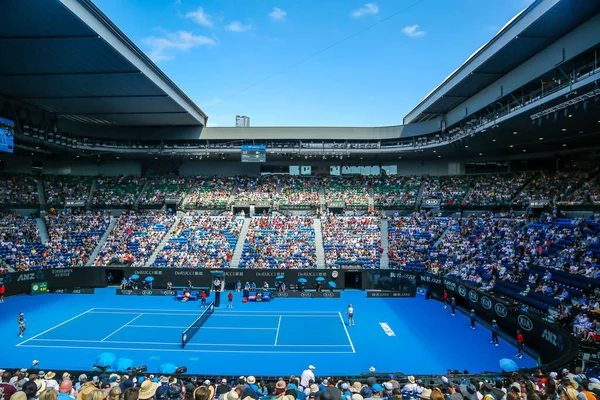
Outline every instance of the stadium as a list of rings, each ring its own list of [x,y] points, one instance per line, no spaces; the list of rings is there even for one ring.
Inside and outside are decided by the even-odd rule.
[[[247,117],[239,116],[236,127],[210,126],[210,113],[204,111],[90,0],[4,1],[2,14],[11,16],[0,25],[0,328],[4,336],[0,348],[0,400],[145,399],[241,400],[280,397],[284,400],[385,398],[443,400],[593,399],[600,395],[599,339],[600,289],[600,0],[538,0],[531,2],[422,99],[392,127],[249,126]],[[374,13],[374,2],[359,11]]]

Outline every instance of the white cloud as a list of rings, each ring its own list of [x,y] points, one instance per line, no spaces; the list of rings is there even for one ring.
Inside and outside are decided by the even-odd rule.
[[[272,19],[276,20],[280,20],[280,21],[285,19],[287,15],[287,12],[277,7],[274,7],[272,11],[268,14]]]
[[[239,21],[234,21],[225,26],[225,30],[226,29],[232,32],[242,32],[247,31],[251,29],[250,25],[246,25]]]
[[[193,20],[198,24],[207,27],[212,27],[213,25],[212,19],[210,15],[205,12],[202,7],[199,7],[196,11],[192,11],[187,13],[185,18],[189,18]]]
[[[377,4],[375,3],[367,3],[362,7],[356,10],[352,11],[351,16],[355,18],[358,18],[369,15],[375,15],[379,13],[379,8]]]
[[[402,32],[406,35],[413,38],[420,37],[424,36],[427,33],[424,31],[419,29],[420,25],[416,24],[415,25],[407,26],[402,29]]]
[[[196,47],[205,46],[214,46],[217,44],[215,40],[206,36],[196,35],[190,32],[184,31],[178,31],[174,33],[168,32],[164,32],[164,36],[160,37],[152,36],[143,39],[143,42],[150,48],[150,58],[156,62],[167,60],[174,58],[173,52],[184,52]]]
[[[208,102],[201,104],[200,107],[205,108],[211,107],[216,105],[222,102],[222,99],[218,98],[213,98]]]

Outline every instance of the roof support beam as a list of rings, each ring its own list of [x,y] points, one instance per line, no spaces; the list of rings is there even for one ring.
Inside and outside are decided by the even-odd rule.
[[[41,76],[68,76],[97,75],[134,75],[141,74],[141,71],[131,70],[129,71],[101,72],[63,72],[41,73],[22,73],[10,74],[12,73],[4,74],[0,74],[1,77],[18,77]]]
[[[168,95],[164,94],[165,95],[106,95],[98,96],[94,95],[90,96],[55,96],[37,97],[33,97],[23,98],[22,101],[39,100],[53,100],[70,99],[68,100],[77,99],[116,99],[121,98],[125,99],[134,98],[168,98]]]
[[[73,35],[51,36],[0,36],[0,40],[47,40],[66,39],[97,38],[100,36],[96,34],[88,34],[84,35]]]

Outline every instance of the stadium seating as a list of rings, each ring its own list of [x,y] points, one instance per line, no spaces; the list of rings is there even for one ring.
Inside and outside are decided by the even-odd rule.
[[[93,199],[93,205],[98,208],[109,207],[118,207],[123,206],[128,207],[133,205],[139,195],[146,180],[136,176],[121,176],[119,177],[101,177],[97,178],[97,185]]]
[[[315,233],[313,226],[313,218],[309,216],[292,216],[274,215],[270,216],[253,217],[244,246],[242,258],[239,266],[243,268],[316,268]]]
[[[40,269],[44,262],[42,255],[44,249],[40,238],[38,225],[34,219],[14,214],[7,213],[5,214],[0,214],[0,257],[7,266],[17,270]]]
[[[375,207],[414,207],[416,202],[421,183],[420,177],[412,176],[389,176],[391,177],[376,178],[373,183],[373,194]]]
[[[164,212],[151,212],[140,214],[131,212],[121,216],[118,222],[107,238],[95,261],[95,265],[102,266],[114,264],[129,264],[135,267],[144,266],[147,261],[175,220],[175,216]]]
[[[210,268],[228,268],[230,264],[243,222],[243,218],[238,217],[231,213],[226,213],[219,215],[206,215],[192,212],[181,219],[168,242],[157,257],[154,263],[155,267]]]
[[[334,268],[338,268],[344,265],[352,265],[361,266],[365,268],[379,268],[380,264],[381,242],[379,223],[379,218],[371,216],[351,215],[339,215],[327,214],[322,220],[323,243],[325,254],[325,262],[327,267]]]
[[[44,186],[46,203],[50,206],[58,206],[63,207],[66,199],[80,202],[86,202],[88,199],[92,182],[92,177],[76,176],[50,176],[43,176],[43,182]]]
[[[189,209],[225,209],[237,183],[236,178],[216,178],[198,178],[197,182],[190,190],[185,201],[185,207]]]
[[[319,205],[321,186],[321,179],[308,177],[299,177],[289,176],[281,180],[281,189],[277,197],[280,209],[309,209]]]
[[[110,215],[101,212],[87,213],[73,213],[64,211],[53,215],[49,215],[45,218],[49,236],[49,240],[44,246],[43,251],[44,267],[59,268],[78,266],[84,266],[88,261],[91,254],[110,223]]]
[[[357,209],[364,209],[368,208],[369,198],[369,193],[368,182],[364,177],[352,178],[340,177],[342,178],[326,178],[324,181],[324,187],[326,199],[327,202],[344,202],[346,207]]]
[[[38,184],[37,186],[38,179],[31,176],[23,175],[0,175],[0,204],[6,206],[26,206],[39,205]]]

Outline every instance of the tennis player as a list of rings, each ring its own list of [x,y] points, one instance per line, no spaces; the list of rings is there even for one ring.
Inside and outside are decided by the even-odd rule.
[[[18,318],[19,332],[19,337],[21,337],[22,338],[24,333],[26,329],[26,322],[23,313],[20,313]]]
[[[350,303],[348,306],[348,311],[344,314],[348,315],[348,326],[354,326],[354,310],[352,305]]]

